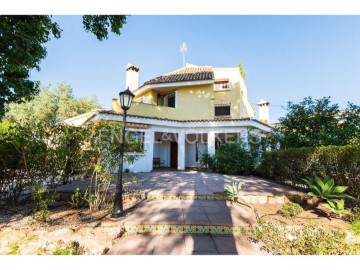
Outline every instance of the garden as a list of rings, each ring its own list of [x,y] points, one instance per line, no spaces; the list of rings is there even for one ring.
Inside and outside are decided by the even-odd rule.
[[[93,101],[73,98],[70,86],[59,85],[57,89],[44,88],[38,97],[28,103],[11,105],[0,126],[0,222],[0,254],[53,254],[57,255],[82,254],[106,254],[117,238],[124,234],[121,223],[108,219],[112,208],[114,188],[113,182],[119,156],[119,146],[122,124],[118,122],[102,121],[79,127],[64,125],[61,121],[75,112],[70,108],[84,108],[78,114],[99,106]],[[227,186],[223,195],[227,200],[252,209],[257,219],[257,232],[250,240],[262,244],[264,249],[274,254],[360,254],[360,212],[359,208],[360,160],[360,108],[352,104],[341,115],[343,121],[339,124],[339,112],[326,98],[314,101],[308,98],[301,104],[289,104],[287,115],[271,136],[264,139],[259,144],[233,143],[219,145],[214,156],[203,153],[201,160],[208,171],[225,175],[255,175],[306,193],[308,198],[304,201],[287,201],[283,204],[256,204],[242,200],[243,185],[239,181]],[[130,211],[143,199],[133,187],[141,184],[135,176],[125,174],[125,210]],[[56,192],[57,187],[88,178],[90,184],[85,189],[75,189],[66,195]],[[140,142],[128,136],[128,149],[139,148]],[[28,112],[42,106],[45,110],[33,111],[30,121]],[[126,156],[126,160],[131,163],[135,156]],[[52,107],[46,106],[50,103],[58,105]]]
[[[360,107],[350,103],[345,111],[340,111],[337,104],[331,104],[329,96],[315,101],[309,97],[298,104],[288,103],[286,116],[280,119],[280,123],[275,127],[272,135],[252,146],[249,139],[249,145],[234,143],[221,145],[214,156],[204,153],[202,161],[204,166],[211,171],[227,174],[248,175],[257,175],[276,182],[307,193],[308,197],[306,201],[300,203],[294,202],[288,202],[281,207],[273,205],[257,205],[253,206],[258,218],[260,232],[256,241],[262,240],[265,248],[277,254],[359,254],[360,224],[359,202],[360,196]],[[242,191],[239,184],[228,186],[225,192],[231,201]]]

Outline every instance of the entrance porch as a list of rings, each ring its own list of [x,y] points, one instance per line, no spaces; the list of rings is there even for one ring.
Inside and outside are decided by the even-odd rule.
[[[240,142],[241,138],[241,133],[237,132],[218,133],[211,131],[204,133],[195,133],[194,131],[173,133],[166,132],[155,132],[154,137],[153,158],[153,169],[158,168],[174,168],[179,170],[183,170],[186,168],[201,168],[201,160],[202,154],[207,153],[214,154],[217,147],[222,144],[232,142]]]

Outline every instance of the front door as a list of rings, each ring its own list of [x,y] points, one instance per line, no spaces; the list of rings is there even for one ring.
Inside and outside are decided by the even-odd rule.
[[[170,166],[173,168],[177,168],[178,149],[178,143],[176,142],[171,142],[170,153]]]

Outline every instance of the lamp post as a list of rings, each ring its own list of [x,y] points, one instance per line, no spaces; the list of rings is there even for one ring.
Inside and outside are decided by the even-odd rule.
[[[125,127],[126,121],[127,111],[131,106],[132,100],[135,95],[127,88],[126,90],[119,93],[120,101],[121,108],[123,109],[123,122],[122,135],[122,139],[120,143],[120,148],[119,167],[116,187],[116,191],[114,200],[114,204],[111,218],[119,218],[123,216],[123,195],[122,197],[123,191],[122,175],[123,171],[123,160],[125,141]]]

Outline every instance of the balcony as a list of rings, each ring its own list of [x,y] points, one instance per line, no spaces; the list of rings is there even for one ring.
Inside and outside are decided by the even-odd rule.
[[[160,106],[144,103],[137,102],[133,102],[128,112],[129,115],[134,115],[138,116],[151,117],[163,118],[177,120],[182,120],[183,118],[176,108],[168,107],[164,106]],[[119,104],[119,100],[117,99],[113,99],[112,104],[112,110],[119,113],[122,113],[122,110]]]
[[[231,87],[230,82],[226,82],[222,83],[215,83],[214,86],[214,91],[226,91],[231,90]]]

